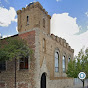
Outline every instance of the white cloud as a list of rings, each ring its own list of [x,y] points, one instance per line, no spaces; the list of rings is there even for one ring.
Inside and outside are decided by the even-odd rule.
[[[82,26],[80,24],[79,29],[82,29]]]
[[[18,27],[16,27],[16,31],[18,34]]]
[[[5,2],[9,4],[9,1],[8,0],[4,0]]]
[[[56,0],[58,2],[62,0]]]
[[[88,12],[87,12],[85,14],[88,18]]]
[[[3,35],[2,38],[4,38],[12,36],[13,35]]]
[[[15,19],[16,13],[15,9],[12,7],[11,6],[9,10],[5,8],[1,7],[0,8],[0,26],[9,26],[7,25],[11,24],[12,20],[13,22],[17,22],[17,19]]]
[[[0,36],[1,38],[1,34],[0,32]]]
[[[1,33],[0,35],[0,40],[1,38]]]
[[[75,51],[74,54],[77,55],[77,54],[83,46],[88,47],[88,31],[79,35],[74,35],[79,32],[81,26],[78,26],[77,21],[76,23],[77,18],[74,18],[68,15],[70,14],[66,13],[63,13],[61,14],[53,14],[52,18],[51,19],[51,33],[52,33],[58,36],[66,39],[66,40]]]
[[[88,30],[88,25],[87,28]]]
[[[26,4],[25,8],[29,5],[27,4]],[[31,1],[30,3],[32,3]]]

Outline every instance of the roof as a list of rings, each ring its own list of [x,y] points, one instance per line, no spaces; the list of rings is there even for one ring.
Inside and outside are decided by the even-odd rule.
[[[19,35],[17,34],[7,37],[3,38],[0,38],[0,40],[11,38],[9,37],[15,37]]]

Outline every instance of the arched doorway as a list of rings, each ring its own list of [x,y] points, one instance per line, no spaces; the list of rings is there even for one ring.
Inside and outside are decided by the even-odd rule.
[[[46,88],[46,73],[43,73],[41,77],[41,88]]]

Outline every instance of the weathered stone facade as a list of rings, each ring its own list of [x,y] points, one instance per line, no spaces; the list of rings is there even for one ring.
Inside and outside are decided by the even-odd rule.
[[[69,56],[72,60],[73,59],[73,55],[74,51],[73,48],[72,50],[68,43],[66,43],[66,40],[54,35],[55,34],[50,34],[50,20],[51,18],[45,10],[40,4],[41,3],[37,2],[29,5],[25,8],[22,8],[22,10],[17,11],[18,17],[18,29],[19,33],[18,36],[28,41],[29,47],[31,47],[34,51],[34,56],[30,61],[30,57],[28,60],[28,69],[24,69],[20,70],[19,67],[19,60],[17,60],[17,72],[16,76],[17,84],[16,88],[41,88],[41,77],[44,72],[46,76],[46,88],[63,88],[74,85],[73,84],[73,79],[67,77],[66,73],[63,73],[62,68],[62,59],[63,55],[65,56],[66,60],[66,69],[67,71],[68,60]],[[12,61],[7,61],[6,64],[6,71],[2,71],[0,74],[0,88],[14,88],[14,60]],[[55,50],[59,50],[59,72],[55,72]],[[43,39],[45,42],[45,47],[43,47]],[[27,25],[27,19],[29,23]],[[44,19],[44,23],[43,21]],[[44,48],[44,50],[42,49]]]

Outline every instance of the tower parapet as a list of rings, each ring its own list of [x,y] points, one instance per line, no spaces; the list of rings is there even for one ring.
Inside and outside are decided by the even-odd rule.
[[[18,10],[17,12],[18,18],[18,31],[21,32],[32,29],[36,27],[41,28],[39,29],[43,30],[48,34],[50,34],[50,21],[51,17],[48,13],[42,6],[39,2],[32,2],[34,3],[30,3],[25,9],[23,6],[22,10]]]
[[[37,7],[41,10],[51,19],[51,17],[48,13],[42,6],[39,2],[35,2],[37,3],[29,4],[25,9],[23,6],[22,10],[18,10],[17,12],[18,16],[21,12],[23,12],[27,10],[29,10],[33,8],[37,8]],[[19,11],[20,11],[20,12],[19,13]]]

